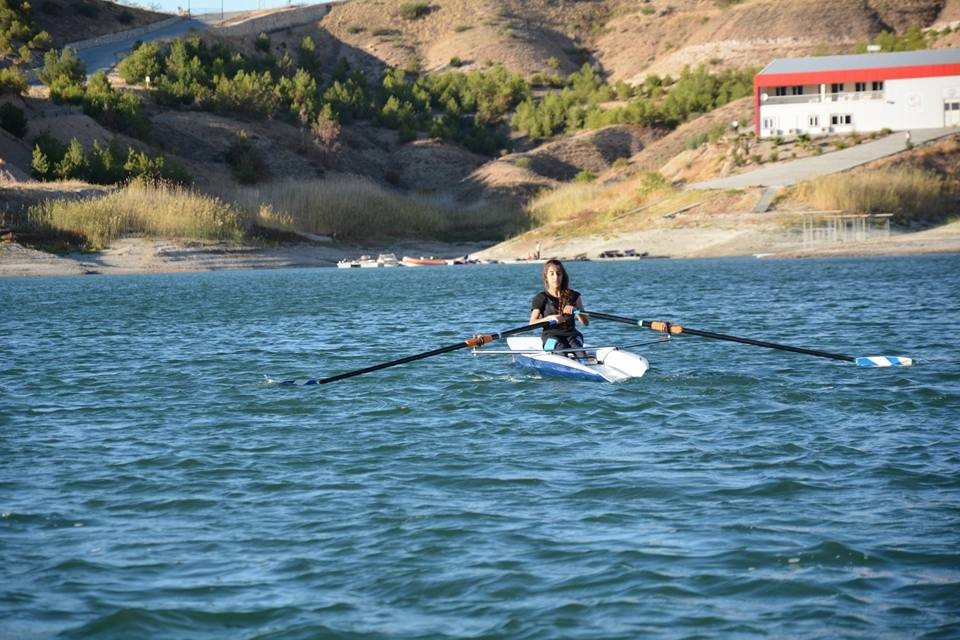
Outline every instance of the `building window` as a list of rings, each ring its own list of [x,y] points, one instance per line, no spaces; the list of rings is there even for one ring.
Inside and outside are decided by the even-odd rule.
[[[867,90],[866,87],[866,82],[856,82],[855,85],[855,91],[858,92],[864,92]]]
[[[803,90],[803,86],[794,86],[792,87],[791,88],[791,95],[803,95],[804,91]]]
[[[786,96],[787,94],[787,88],[785,87],[775,87],[775,91],[774,95],[777,96]]]
[[[818,128],[820,125],[819,119],[819,115],[812,115],[808,117],[808,128]]]
[[[852,124],[852,114],[831,114],[831,125],[835,126],[840,125],[848,125]]]
[[[875,91],[882,91],[884,88],[884,82],[882,81],[873,81],[872,84],[872,90]]]
[[[776,119],[768,117],[769,118],[763,118],[762,123],[762,129],[767,130],[771,130],[775,129],[776,125]]]
[[[831,86],[831,93],[838,93],[842,92],[844,88],[844,84],[842,83],[832,83]]]

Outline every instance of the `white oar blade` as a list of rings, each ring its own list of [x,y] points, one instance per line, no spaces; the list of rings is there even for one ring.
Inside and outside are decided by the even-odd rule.
[[[867,356],[863,357],[857,357],[855,360],[856,365],[862,367],[878,367],[901,366],[910,366],[914,364],[913,359],[908,357],[892,356]]]

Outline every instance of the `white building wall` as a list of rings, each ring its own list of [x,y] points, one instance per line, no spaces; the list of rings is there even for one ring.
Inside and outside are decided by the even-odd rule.
[[[885,81],[883,90],[879,92],[869,90],[855,93],[853,83],[846,83],[843,93],[830,93],[831,88],[828,83],[821,93],[812,93],[813,87],[805,87],[803,96],[774,96],[772,87],[761,90],[768,95],[766,100],[760,99],[760,137],[786,136],[799,134],[820,135],[878,131],[883,129],[900,130],[915,128],[937,128],[945,126],[944,101],[960,100],[960,76],[939,77]],[[851,122],[847,124],[845,120],[849,114]],[[833,123],[834,115],[839,122]]]

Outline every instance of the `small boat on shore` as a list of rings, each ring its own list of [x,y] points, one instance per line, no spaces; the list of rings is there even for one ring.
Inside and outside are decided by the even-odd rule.
[[[649,368],[649,363],[642,355],[616,347],[597,347],[585,346],[580,349],[565,351],[543,351],[541,337],[507,337],[508,351],[473,350],[474,355],[493,354],[502,354],[511,355],[515,364],[521,367],[537,371],[540,375],[603,382],[618,382],[643,376]]]
[[[360,263],[356,260],[351,260],[345,259],[337,262],[337,268],[360,268]]]
[[[402,264],[406,266],[445,266],[448,264],[447,260],[435,258],[436,257],[425,258],[423,257],[417,258],[409,256],[404,256],[402,259]]]
[[[391,253],[383,253],[379,255],[377,261],[380,267],[397,267],[401,265],[397,258],[395,254]]]

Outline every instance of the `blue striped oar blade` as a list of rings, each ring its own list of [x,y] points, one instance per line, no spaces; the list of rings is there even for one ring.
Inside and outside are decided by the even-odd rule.
[[[913,359],[908,357],[894,356],[866,356],[854,358],[856,365],[862,367],[878,367],[901,366],[910,366],[914,364]]]

